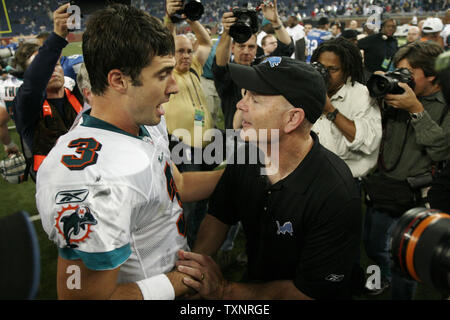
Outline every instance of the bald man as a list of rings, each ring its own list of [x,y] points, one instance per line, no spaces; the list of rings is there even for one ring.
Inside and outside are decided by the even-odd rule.
[[[170,142],[170,147],[174,161],[180,172],[193,171],[205,171],[213,168],[203,162],[203,150],[211,141],[204,141],[203,137],[206,131],[214,128],[213,118],[207,106],[207,101],[200,81],[203,71],[203,67],[206,62],[212,46],[212,41],[206,29],[197,21],[186,20],[197,40],[195,51],[191,40],[185,35],[176,35],[175,25],[171,22],[171,18],[183,5],[182,1],[174,0],[168,0],[166,6],[166,16],[163,21],[175,38],[175,56],[176,64],[173,74],[179,89],[178,93],[170,96],[169,102],[163,104]],[[183,208],[187,223],[187,232],[188,244],[192,247],[196,237],[197,230],[206,212],[207,200],[193,203],[183,203]],[[182,142],[177,143],[178,139]]]
[[[410,26],[408,30],[407,37],[406,36],[407,43],[410,43],[420,39],[420,31],[419,27],[415,26]]]

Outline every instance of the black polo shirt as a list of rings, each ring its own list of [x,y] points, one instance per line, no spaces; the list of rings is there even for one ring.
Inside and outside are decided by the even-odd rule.
[[[361,233],[361,214],[360,199],[351,172],[345,163],[337,156],[321,146],[316,135],[311,132],[315,144],[304,159],[292,173],[272,186],[266,176],[261,175],[261,165],[236,164],[228,165],[210,200],[209,213],[230,226],[241,220],[247,240],[248,270],[249,280],[254,281],[292,280],[300,291],[313,298],[337,299],[350,298],[350,274],[358,253]]]
[[[365,68],[372,73],[379,70],[384,71],[388,71],[382,67],[382,63],[385,58],[392,60],[394,56],[398,49],[398,45],[396,39],[392,37],[387,37],[385,41],[383,38],[383,34],[378,33],[366,37],[358,41],[358,45],[359,49],[364,50],[364,60]]]

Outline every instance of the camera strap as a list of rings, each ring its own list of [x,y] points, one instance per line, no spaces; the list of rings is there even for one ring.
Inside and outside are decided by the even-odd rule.
[[[384,159],[384,147],[386,140],[387,119],[385,118],[382,122],[382,139],[381,139],[379,155],[378,160],[378,164],[381,169],[386,172],[391,172],[396,169],[403,154],[407,139],[411,119],[407,120],[405,133],[402,144],[401,149],[401,150],[397,159],[394,163],[394,164],[391,168],[387,168]]]
[[[407,124],[404,138],[402,144],[401,150],[399,155],[393,166],[391,168],[387,168],[385,163],[383,153],[384,155],[384,145],[386,140],[386,136],[387,118],[389,117],[383,116],[382,119],[382,137],[379,151],[378,164],[381,169],[386,172],[392,172],[398,165],[406,144],[408,131],[410,126],[410,117],[407,121]],[[445,161],[433,161],[430,169],[433,176],[434,176],[440,168],[440,165]],[[439,126],[441,126],[445,117],[449,111],[449,105],[446,104],[437,122]],[[425,148],[423,148],[423,153],[426,154]]]

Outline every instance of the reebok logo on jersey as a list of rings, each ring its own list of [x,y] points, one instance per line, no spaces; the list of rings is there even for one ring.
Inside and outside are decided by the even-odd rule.
[[[55,198],[56,204],[62,204],[71,203],[82,202],[86,199],[89,192],[87,189],[83,189],[79,190],[71,190],[58,192],[58,193]]]

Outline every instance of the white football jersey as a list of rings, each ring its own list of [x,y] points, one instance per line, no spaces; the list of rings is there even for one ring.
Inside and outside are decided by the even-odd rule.
[[[24,81],[11,75],[7,75],[4,79],[0,78],[0,107],[6,108],[9,113],[11,113],[12,102],[16,96],[19,89],[23,82]],[[77,83],[69,77],[64,76],[64,85],[65,87],[72,91]]]
[[[22,85],[23,81],[13,76],[9,75],[7,75],[5,79],[0,79],[0,107],[6,108],[10,113],[11,111],[11,106],[12,102],[17,94],[19,87]]]
[[[83,115],[83,123],[59,138],[58,142],[43,162],[37,174],[36,195],[37,207],[41,216],[43,226],[50,239],[56,243],[63,258],[71,260],[81,259],[90,270],[109,270],[120,266],[119,283],[134,282],[159,274],[168,272],[173,269],[179,249],[188,250],[183,212],[172,174],[171,162],[166,125],[163,116],[160,125],[141,127],[141,137],[135,137],[107,123],[88,115]]]

